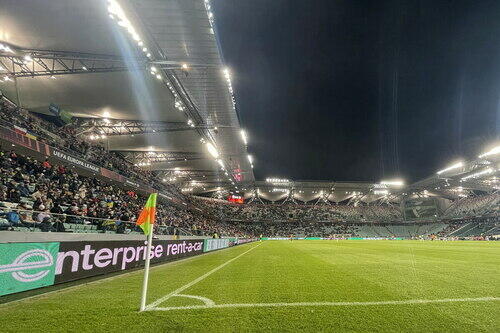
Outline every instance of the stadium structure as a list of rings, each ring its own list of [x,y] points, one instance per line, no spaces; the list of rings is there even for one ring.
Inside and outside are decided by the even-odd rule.
[[[253,168],[263,161],[249,153],[253,137],[238,118],[238,105],[231,82],[232,72],[225,65],[217,38],[217,27],[210,0],[136,0],[0,1],[0,90],[1,94],[0,131],[1,152],[0,161],[0,276],[0,298],[32,296],[29,290],[42,293],[52,285],[65,286],[70,282],[142,266],[139,249],[128,261],[126,251],[143,244],[144,238],[135,221],[149,194],[158,192],[157,221],[154,233],[165,249],[176,248],[171,254],[153,259],[154,264],[241,244],[233,248],[198,257],[200,270],[193,270],[192,280],[207,271],[213,274],[255,247],[272,261],[273,249],[281,259],[301,251],[294,249],[279,249],[272,239],[302,239],[307,248],[309,240],[356,242],[384,242],[407,239],[421,242],[412,244],[426,246],[425,240],[492,240],[500,238],[500,147],[497,142],[460,161],[443,161],[443,169],[418,182],[408,183],[400,179],[382,179],[369,182],[292,180],[273,175],[261,180],[255,179]],[[237,300],[219,303],[193,292],[183,294],[189,279],[178,289],[163,285],[153,269],[150,310],[168,317],[176,306],[188,310],[219,308],[279,307],[291,304],[297,315],[301,306],[341,307],[367,301],[377,304],[378,299],[323,299],[308,301],[274,298],[266,302]],[[94,268],[81,268],[73,255],[89,253],[106,253],[106,246],[123,249],[123,266],[110,268],[105,255]],[[484,315],[491,314],[498,305],[498,286],[497,282],[487,294],[448,297],[445,292],[434,298],[437,302],[489,302]],[[43,257],[49,267],[57,261],[62,266],[36,272],[37,266],[14,272],[10,253],[32,248],[39,249],[14,261],[21,266]],[[26,317],[37,321],[36,330],[71,330],[67,323],[42,326],[43,318],[30,312]],[[2,321],[21,316],[18,302],[1,305]],[[154,330],[203,329],[192,322],[183,326],[169,316],[171,326],[144,326]],[[380,300],[390,306],[423,302],[419,297],[400,300]],[[205,326],[214,331],[238,330],[216,320]],[[166,303],[176,296],[185,300],[195,299],[202,304]],[[483,269],[483,279],[491,279],[495,269],[489,266]],[[279,316],[270,320],[269,330],[279,330]],[[486,330],[495,330],[496,323],[481,318]],[[426,329],[411,320],[405,328]],[[497,248],[486,248],[484,256],[493,256]],[[100,290],[106,297],[119,297],[109,294],[103,283]],[[234,270],[239,274],[251,274],[242,266]],[[330,328],[321,326],[302,326],[306,330]],[[170,271],[167,265],[154,268],[158,271]],[[16,325],[8,324],[7,331],[16,331]],[[29,325],[19,324],[19,331],[27,330]],[[301,330],[298,324],[285,330]],[[128,327],[138,329],[135,319]],[[67,305],[74,311],[80,304]],[[39,311],[34,297],[33,311]],[[83,330],[90,330],[89,324],[82,324]],[[373,330],[369,326],[353,330]],[[297,278],[309,275],[303,271]],[[172,277],[165,280],[175,285]],[[255,246],[258,239],[266,241]]]

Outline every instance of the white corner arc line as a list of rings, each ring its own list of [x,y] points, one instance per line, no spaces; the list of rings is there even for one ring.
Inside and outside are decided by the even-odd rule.
[[[306,302],[284,303],[246,303],[226,304],[204,305],[183,306],[171,307],[156,307],[146,309],[149,311],[165,311],[180,310],[203,309],[230,308],[246,308],[259,307],[297,307],[320,306],[328,306],[332,307],[343,306],[369,306],[392,305],[410,305],[423,304],[442,303],[465,302],[477,302],[500,301],[500,297],[481,297],[479,298],[469,298],[447,299],[421,299],[392,301],[378,301],[356,302]]]
[[[264,243],[260,243],[255,246],[233,258],[216,267],[203,275],[183,286],[160,298],[146,306],[146,310],[150,310],[160,304],[164,302],[173,296],[178,294],[199,282],[203,280],[207,277],[224,267],[235,260],[263,244]]]
[[[208,298],[201,296],[185,294],[177,294],[172,296],[173,297],[181,297],[197,299],[203,302],[207,307],[211,307],[215,305],[215,302],[212,300]]]

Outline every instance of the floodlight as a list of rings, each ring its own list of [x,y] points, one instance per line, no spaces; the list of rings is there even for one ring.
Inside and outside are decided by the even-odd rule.
[[[207,149],[212,156],[217,159],[218,159],[219,155],[219,153],[215,147],[214,147],[212,143],[208,142],[207,145]]]
[[[483,158],[489,156],[500,154],[500,146],[497,146],[495,147],[489,151],[484,153],[480,155],[479,154],[479,158]]]
[[[445,172],[462,167],[464,166],[463,162],[459,162],[437,172],[438,176],[439,175]]]
[[[405,183],[401,180],[388,180],[386,181],[381,181],[380,183],[381,185],[396,186],[403,186],[404,184]]]

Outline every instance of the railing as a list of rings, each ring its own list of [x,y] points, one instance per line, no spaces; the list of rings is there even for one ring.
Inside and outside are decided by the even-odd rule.
[[[116,219],[106,218],[100,218],[78,215],[52,213],[45,211],[30,210],[4,207],[0,207],[0,230],[6,230],[32,232],[61,232],[84,233],[107,233],[130,234],[142,234],[142,230],[133,222]],[[176,227],[162,224],[164,221],[158,221],[155,230],[155,234],[166,235],[174,235]],[[9,221],[8,213],[15,213],[20,218],[18,222]]]

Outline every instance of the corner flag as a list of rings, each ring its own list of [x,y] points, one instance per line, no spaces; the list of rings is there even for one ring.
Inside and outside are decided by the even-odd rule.
[[[155,222],[156,204],[157,197],[157,193],[152,193],[149,197],[144,208],[141,212],[137,220],[136,224],[142,228],[146,236],[147,234],[147,246],[145,256],[145,266],[143,284],[141,300],[140,309],[141,312],[146,310],[146,299],[147,295],[148,281],[150,261],[150,255],[152,246],[153,226]]]
[[[149,197],[144,208],[141,212],[137,220],[136,224],[142,228],[145,235],[149,235],[152,231],[155,220],[157,193],[152,193]]]

